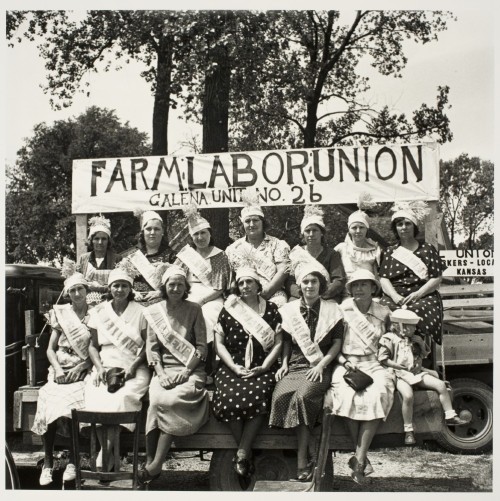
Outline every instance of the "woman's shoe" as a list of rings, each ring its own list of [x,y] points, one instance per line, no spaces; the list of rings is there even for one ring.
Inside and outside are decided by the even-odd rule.
[[[53,480],[52,476],[53,470],[52,468],[45,468],[45,466],[42,470],[39,481],[40,485],[43,486],[49,485]]]
[[[373,467],[370,462],[368,458],[365,459],[364,468],[364,475],[367,476],[371,475],[374,471]]]
[[[352,471],[351,476],[356,483],[360,484],[364,483],[365,477],[364,471],[365,465],[360,463],[356,457],[357,456],[353,456],[349,459],[348,464]]]
[[[159,478],[161,474],[161,470],[158,474],[154,475],[151,475],[149,471],[145,468],[142,469],[138,471],[138,481],[140,485],[146,485]]]
[[[250,461],[246,458],[241,458],[235,457],[234,464],[234,469],[237,474],[243,477],[247,477],[251,476],[252,465]]]
[[[404,441],[405,445],[414,445],[416,444],[416,440],[414,434],[414,432],[410,431],[406,432],[405,433],[405,439]]]
[[[311,480],[313,476],[314,468],[315,463],[311,460],[306,466],[305,468],[298,468],[297,471],[297,480],[303,482],[307,482]]]

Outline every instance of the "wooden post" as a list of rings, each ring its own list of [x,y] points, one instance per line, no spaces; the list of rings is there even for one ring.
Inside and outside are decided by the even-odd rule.
[[[443,240],[441,236],[441,224],[442,214],[438,213],[438,201],[433,201],[428,203],[431,211],[426,221],[425,226],[425,241],[431,244],[438,250],[444,246]]]
[[[77,261],[82,253],[88,252],[86,247],[85,243],[87,239],[87,222],[88,218],[87,214],[77,214],[76,217],[76,249]]]
[[[25,310],[25,330],[26,352],[27,380],[28,386],[35,386],[36,381],[35,360],[35,349],[33,345],[34,333],[34,310]]]

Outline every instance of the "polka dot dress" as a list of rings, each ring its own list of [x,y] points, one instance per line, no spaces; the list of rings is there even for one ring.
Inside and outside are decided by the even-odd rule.
[[[244,379],[240,378],[221,361],[219,368],[215,375],[215,381],[216,389],[213,400],[213,411],[216,418],[221,421],[245,420],[250,419],[258,415],[269,414],[270,403],[275,383],[274,375],[278,367],[277,362],[269,371],[254,378]],[[219,316],[219,322],[225,334],[225,345],[236,364],[244,365],[245,351],[249,336],[238,322],[223,308]],[[281,322],[281,317],[275,304],[267,302],[263,318],[274,331]],[[253,339],[253,360],[250,368],[261,365],[267,355],[259,342]]]
[[[420,335],[425,339],[430,336],[440,345],[441,340],[443,309],[440,295],[438,291],[434,292],[408,305],[408,309],[414,312],[422,318],[417,327],[416,333]],[[427,281],[420,278],[410,269],[391,255],[398,246],[393,246],[383,252],[379,276],[390,280],[396,291],[405,297],[421,288]],[[435,278],[441,276],[446,267],[435,248],[427,243],[421,243],[414,254],[424,262],[428,269],[429,278]],[[393,310],[399,308],[390,298],[384,295],[380,302]]]

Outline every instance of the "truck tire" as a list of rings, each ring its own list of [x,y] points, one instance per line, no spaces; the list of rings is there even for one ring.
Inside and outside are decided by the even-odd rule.
[[[215,491],[252,491],[256,480],[268,480],[285,481],[296,477],[296,451],[268,450],[258,450],[254,451],[255,474],[248,480],[243,479],[236,474],[233,469],[233,458],[236,450],[230,449],[228,450],[214,450],[212,456],[209,472],[209,478],[210,490]],[[332,455],[329,453],[325,469],[325,475],[321,480],[320,491],[333,491],[333,470]]]
[[[472,415],[472,421],[467,426],[453,427],[443,426],[443,430],[435,437],[437,443],[449,452],[465,454],[479,454],[491,451],[493,439],[493,392],[489,386],[475,379],[467,378],[461,378],[450,381],[453,391],[453,406],[459,415],[463,411]]]
[[[15,463],[9,448],[6,444],[5,448],[6,460],[6,466],[5,470],[6,474],[6,484],[5,482],[6,489],[20,489],[20,482],[19,477]]]

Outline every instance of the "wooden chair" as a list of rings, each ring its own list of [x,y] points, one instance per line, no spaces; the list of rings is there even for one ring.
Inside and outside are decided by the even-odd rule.
[[[76,476],[75,483],[76,489],[128,489],[120,481],[117,486],[108,483],[114,481],[132,480],[131,489],[138,489],[138,459],[141,412],[95,412],[72,409],[72,439],[75,457]],[[133,433],[133,472],[120,471],[120,434],[118,428],[120,424],[135,424],[135,429]],[[81,423],[90,423],[90,470],[81,469],[80,446],[80,436],[79,432]],[[98,425],[103,432],[102,465],[101,471],[97,471],[96,460],[98,453],[98,443],[96,429]],[[111,436],[114,453],[112,471],[106,471],[106,466],[109,462],[110,452],[106,444]],[[91,480],[84,486],[82,480]]]

